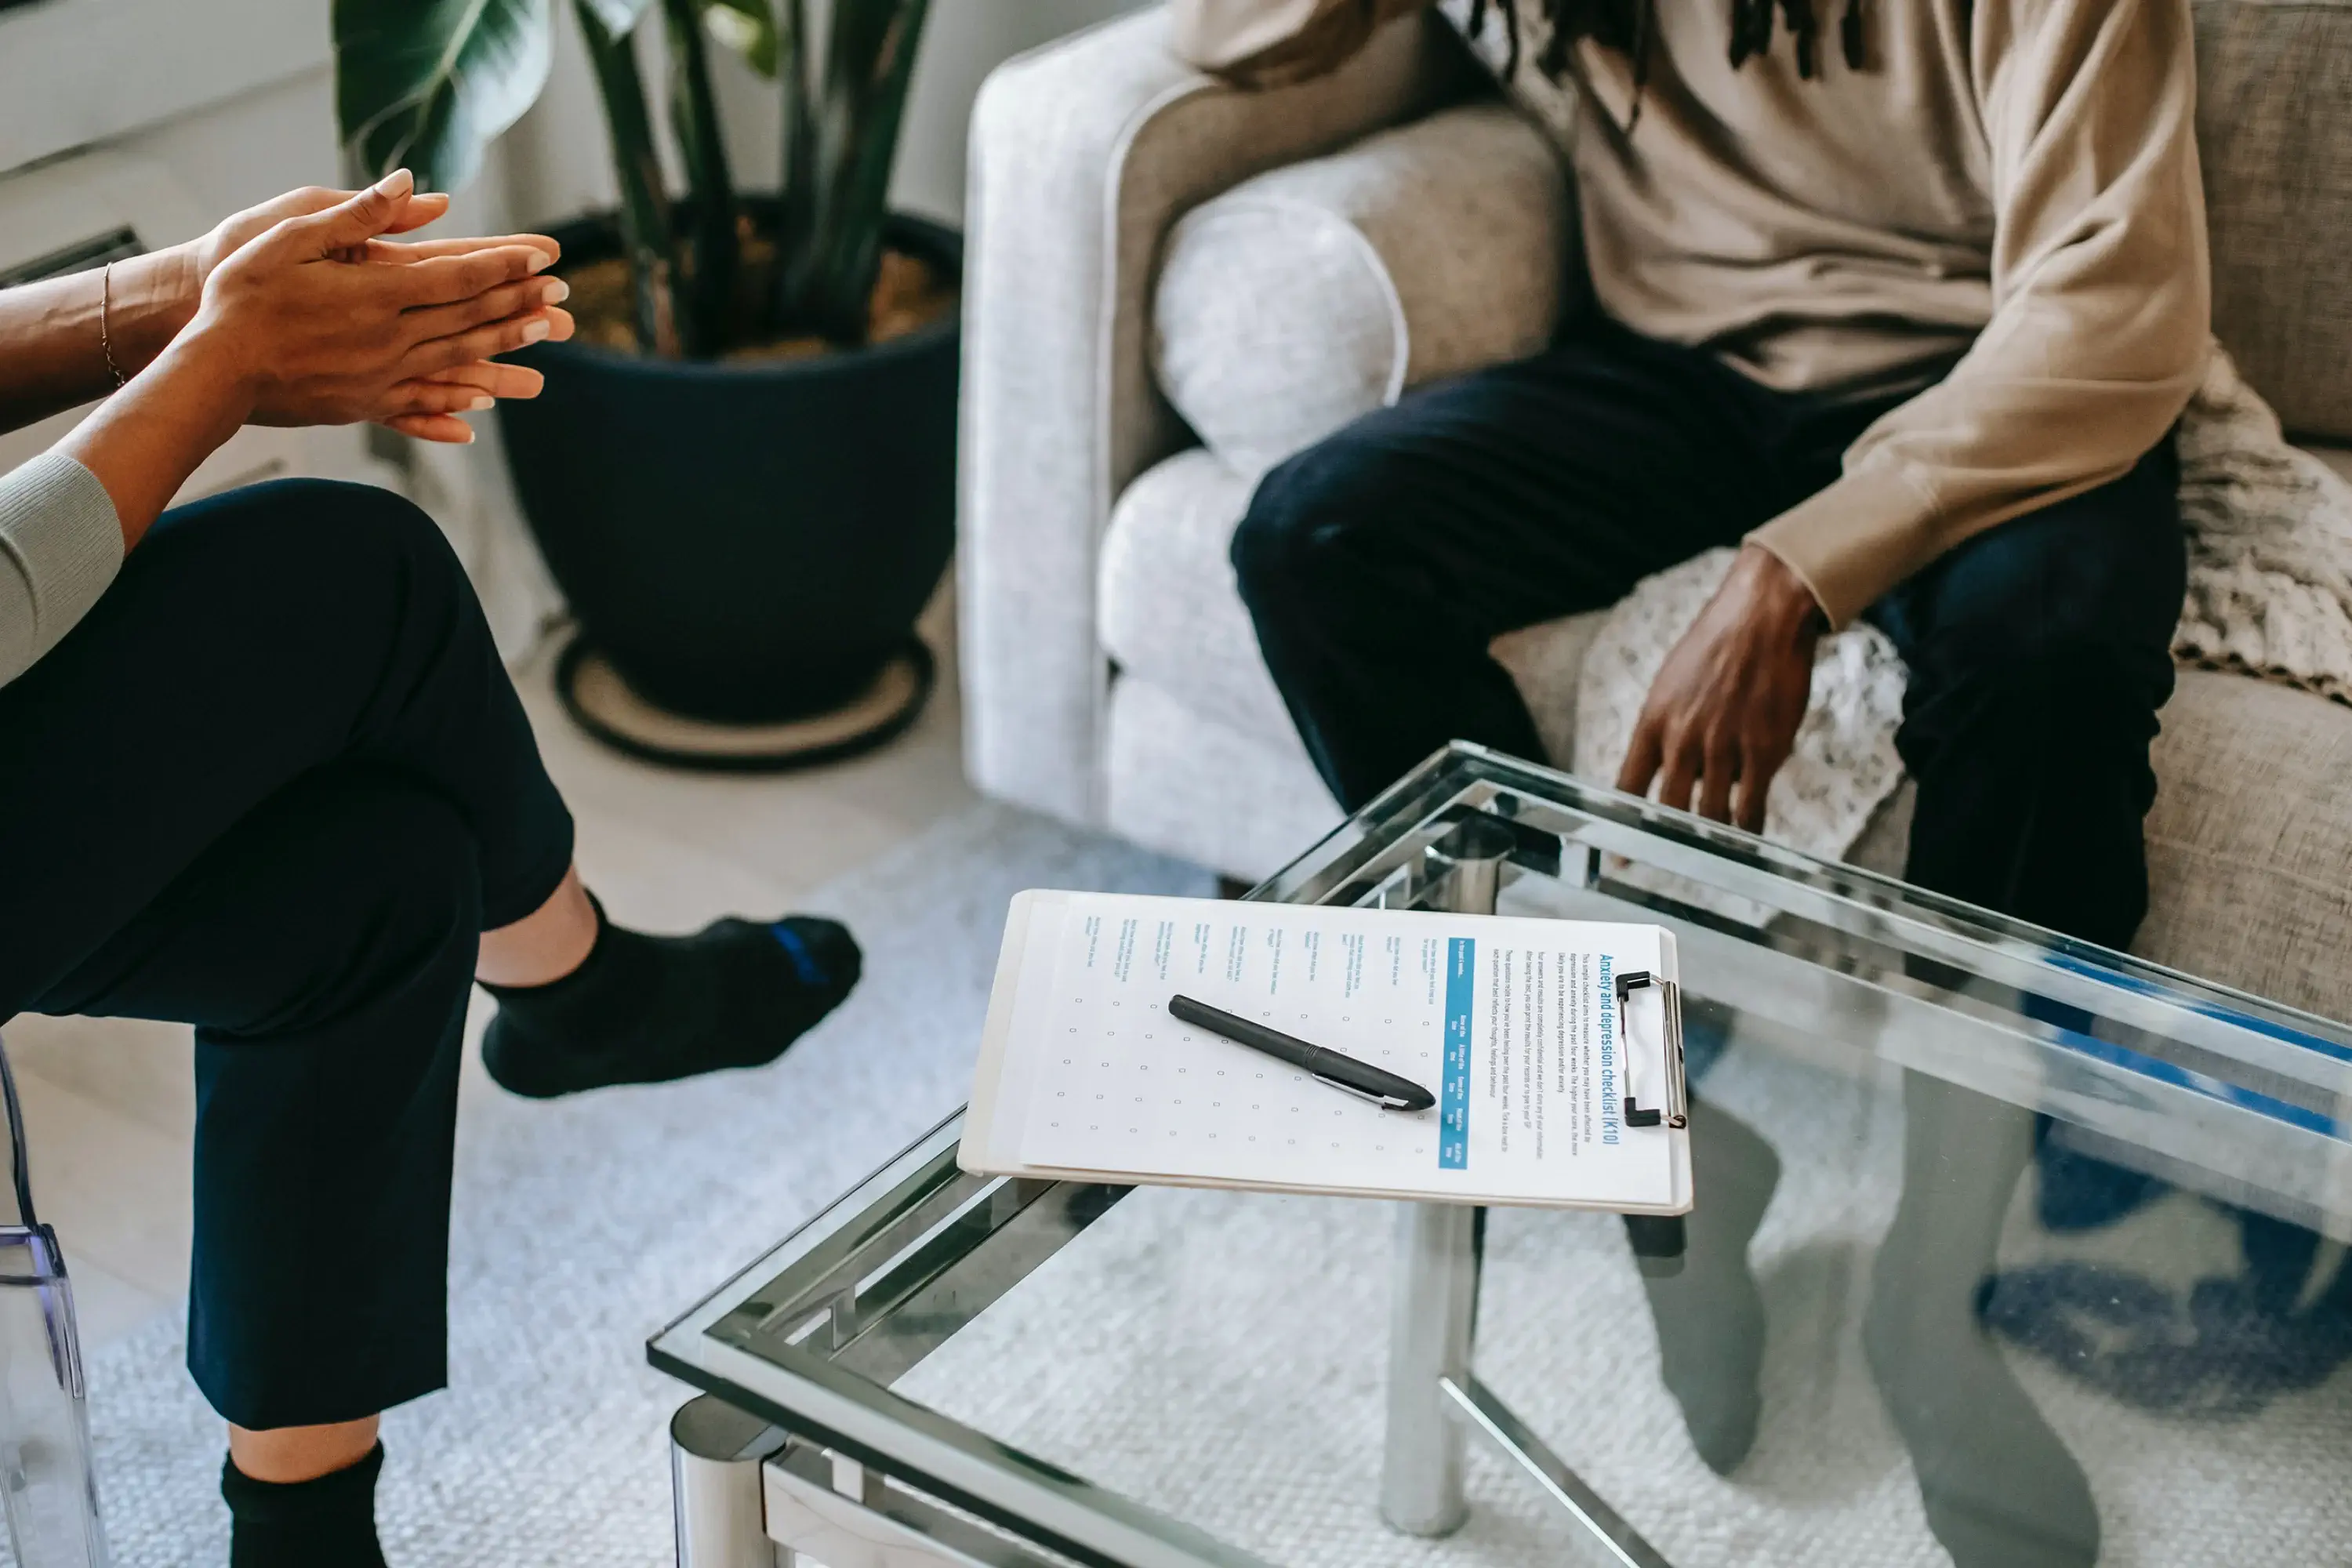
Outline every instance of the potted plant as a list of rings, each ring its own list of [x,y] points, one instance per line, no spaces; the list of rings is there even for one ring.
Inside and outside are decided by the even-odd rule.
[[[580,335],[526,354],[548,377],[541,398],[499,407],[500,426],[526,516],[582,629],[558,668],[566,704],[589,729],[633,751],[721,766],[790,765],[877,743],[909,722],[931,683],[930,658],[911,628],[951,554],[960,241],[950,230],[887,210],[885,195],[928,0],[832,0],[821,59],[815,58],[802,0],[572,0],[606,112],[619,207],[558,229]],[[429,189],[457,186],[544,85],[551,51],[551,0],[334,0],[338,109],[351,157],[370,174],[405,163]],[[712,87],[712,47],[731,48],[777,85],[784,112],[780,191],[747,197],[733,182]],[[658,12],[671,63],[666,98],[685,189],[674,198],[665,181],[634,34]]]

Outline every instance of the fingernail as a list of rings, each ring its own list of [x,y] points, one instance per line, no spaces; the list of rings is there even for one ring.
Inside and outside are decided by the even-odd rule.
[[[541,298],[543,304],[551,306],[562,303],[568,298],[571,292],[568,284],[561,279],[551,279],[541,289]]]
[[[387,197],[400,197],[409,195],[414,190],[414,175],[407,168],[394,170],[378,182],[375,188],[378,194]]]
[[[478,412],[488,409],[494,405],[495,399],[488,394],[478,394],[467,402],[467,410]]]
[[[542,320],[528,322],[522,330],[521,336],[525,342],[536,342],[548,337],[551,330],[551,323]]]
[[[531,274],[535,274],[552,265],[556,258],[542,251],[534,251],[527,270]]]

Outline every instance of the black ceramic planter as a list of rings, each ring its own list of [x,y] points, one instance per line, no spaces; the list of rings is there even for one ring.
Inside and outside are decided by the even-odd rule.
[[[883,345],[803,360],[769,363],[672,362],[575,343],[541,345],[516,358],[544,372],[548,384],[538,400],[499,405],[499,416],[520,499],[552,574],[582,627],[583,639],[640,699],[677,717],[723,725],[771,724],[828,713],[869,693],[887,667],[914,647],[911,628],[952,553],[959,321],[953,314]],[[960,274],[961,239],[939,225],[898,216],[889,234],[894,244]],[[555,233],[573,261],[614,253],[610,224],[589,221]],[[738,752],[709,760],[735,767],[798,760]],[[880,732],[848,737],[872,744],[912,719],[908,710]],[[836,735],[823,755],[856,748]]]

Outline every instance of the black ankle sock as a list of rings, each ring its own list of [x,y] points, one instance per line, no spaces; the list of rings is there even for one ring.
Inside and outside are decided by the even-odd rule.
[[[688,937],[656,937],[614,925],[598,904],[599,932],[589,955],[572,973],[543,986],[484,986],[500,1004],[483,1040],[484,1061],[494,1079],[514,1093],[541,1099],[614,1084],[666,1081],[720,1068],[769,1063],[841,1002],[859,979],[862,955],[845,928],[829,921],[796,916],[768,923],[723,919]]]
[[[232,1459],[224,1463],[221,1490],[234,1521],[229,1568],[386,1568],[374,1528],[374,1489],[384,1458],[380,1443],[356,1465],[298,1484],[257,1481],[237,1469]]]

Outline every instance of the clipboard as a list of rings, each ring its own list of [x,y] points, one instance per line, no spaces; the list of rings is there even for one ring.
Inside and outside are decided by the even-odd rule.
[[[1587,922],[1029,890],[1011,902],[958,1159],[969,1172],[1026,1177],[1679,1215],[1693,1204],[1676,954],[1670,931]],[[1255,997],[1275,1026],[1451,1092],[1419,1121],[1285,1075],[1286,1068],[1168,1022],[1163,1005],[1179,985],[1221,1007]],[[1309,1159],[1265,1142],[1268,1122],[1316,1127],[1332,1151]],[[1458,976],[1416,969],[1427,952],[1457,954],[1475,953],[1465,1015]],[[1131,1118],[1081,1130],[1046,1125],[1074,1101]],[[1465,1112],[1466,1152],[1449,1163],[1437,1152],[1448,1106]],[[1390,1001],[1410,994],[1426,1005],[1423,1016],[1353,1013],[1351,999]],[[1601,964],[1616,952],[1642,955],[1640,968]],[[1245,1084],[1251,1093],[1229,1098],[1217,1084]],[[1209,1085],[1202,1105],[1183,1086]],[[1536,1073],[1549,1087],[1534,1104]]]

